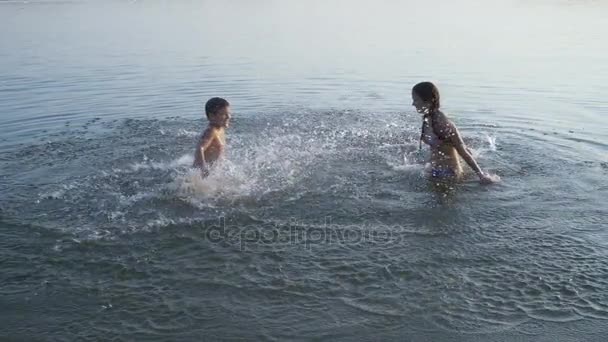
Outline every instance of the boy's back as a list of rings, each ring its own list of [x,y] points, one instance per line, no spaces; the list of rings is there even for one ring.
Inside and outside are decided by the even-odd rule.
[[[201,136],[199,140],[195,151],[194,166],[199,168],[210,167],[222,156],[225,148],[225,129],[211,126],[208,126]]]

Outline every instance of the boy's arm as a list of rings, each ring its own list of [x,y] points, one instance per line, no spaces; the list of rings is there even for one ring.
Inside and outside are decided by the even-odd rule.
[[[205,151],[211,144],[215,136],[213,129],[206,129],[198,143],[196,150],[195,149],[194,167],[200,168],[202,171],[206,170]]]

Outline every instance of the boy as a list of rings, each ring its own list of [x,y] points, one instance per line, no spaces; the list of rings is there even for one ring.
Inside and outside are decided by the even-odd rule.
[[[216,97],[208,100],[205,106],[206,115],[209,122],[208,126],[202,135],[196,147],[194,158],[194,167],[201,169],[201,174],[203,178],[208,176],[210,169],[213,165],[223,154],[225,147],[225,129],[228,127],[231,116],[230,104],[223,98]]]

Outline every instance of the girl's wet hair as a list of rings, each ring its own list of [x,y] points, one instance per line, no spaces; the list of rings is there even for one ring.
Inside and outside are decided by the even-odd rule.
[[[412,91],[418,95],[421,99],[429,104],[428,112],[424,115],[426,116],[431,114],[436,111],[440,109],[440,97],[438,89],[433,83],[429,82],[420,82],[413,87]],[[424,119],[421,130],[421,134],[419,142],[419,149],[423,148],[422,147],[422,142],[424,135],[424,130],[425,124]],[[431,128],[434,133],[433,121],[431,121]]]
[[[413,87],[412,91],[416,93],[422,100],[430,104],[429,111],[431,113],[439,109],[440,107],[440,97],[438,89],[433,83],[429,82],[420,82]]]

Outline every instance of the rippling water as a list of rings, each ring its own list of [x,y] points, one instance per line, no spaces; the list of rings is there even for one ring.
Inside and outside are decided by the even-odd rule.
[[[601,341],[608,330],[608,235],[606,231],[608,158],[607,123],[608,66],[605,62],[608,6],[602,1],[492,1],[485,4],[470,2],[362,2],[320,1],[136,2],[0,2],[0,261],[0,336],[7,340],[335,340],[458,340]],[[423,176],[425,152],[418,152],[420,116],[411,109],[410,87],[420,80],[432,80],[440,86],[446,112],[455,120],[482,167],[502,176],[501,184],[483,187],[470,178],[447,193],[436,192]],[[190,168],[194,143],[203,128],[203,101],[212,96],[224,96],[232,103],[235,119],[229,131],[227,159],[214,175],[202,182]]]

